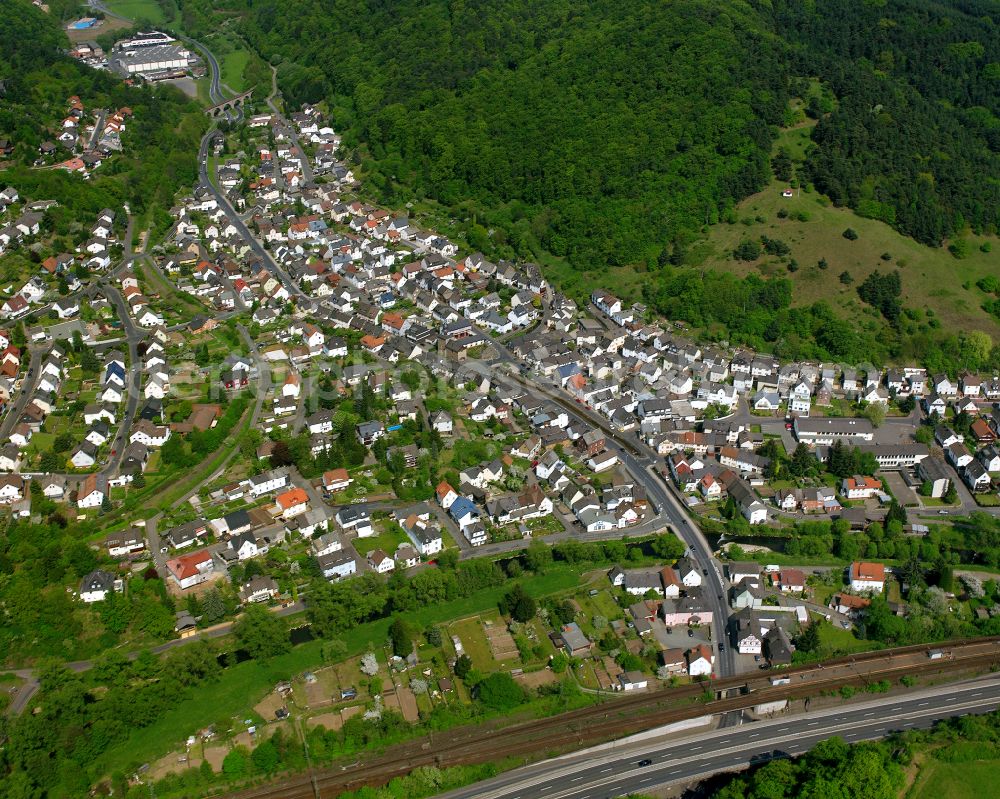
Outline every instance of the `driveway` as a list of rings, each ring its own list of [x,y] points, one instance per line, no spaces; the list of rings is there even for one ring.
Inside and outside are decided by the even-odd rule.
[[[906,483],[901,473],[897,471],[880,472],[881,477],[899,503],[903,505],[915,504],[919,501],[914,491]]]
[[[652,622],[652,635],[664,649],[689,649],[700,644],[712,645],[712,635],[710,626],[703,626],[692,628],[682,625],[671,628],[670,632],[661,620],[657,619]],[[688,635],[689,629],[692,634]]]

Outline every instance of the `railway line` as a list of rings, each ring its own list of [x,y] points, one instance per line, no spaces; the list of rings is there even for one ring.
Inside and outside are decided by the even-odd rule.
[[[800,699],[847,685],[863,688],[876,682],[910,676],[956,675],[986,670],[1000,665],[1000,637],[947,642],[936,647],[921,646],[899,647],[751,677],[732,677],[666,691],[630,695],[548,718],[529,720],[506,727],[462,727],[395,746],[347,765],[318,768],[275,783],[231,793],[235,799],[330,799],[341,792],[369,785],[381,785],[420,766],[448,767],[522,756],[528,758],[565,752],[694,717],[743,711],[755,705],[781,700]],[[714,692],[714,700],[701,701],[706,690]],[[940,657],[930,658],[928,651],[940,651]],[[771,684],[776,676],[783,684]]]

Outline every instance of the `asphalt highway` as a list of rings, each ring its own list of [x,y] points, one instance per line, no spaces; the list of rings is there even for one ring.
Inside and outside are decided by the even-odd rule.
[[[991,677],[971,682],[941,686],[893,698],[884,697],[853,705],[722,728],[657,742],[602,747],[529,766],[471,786],[443,794],[441,799],[603,799],[648,791],[668,784],[689,782],[778,757],[801,754],[823,740],[838,736],[849,742],[878,739],[906,729],[931,727],[936,720],[955,716],[986,713],[1000,708],[1000,678]]]

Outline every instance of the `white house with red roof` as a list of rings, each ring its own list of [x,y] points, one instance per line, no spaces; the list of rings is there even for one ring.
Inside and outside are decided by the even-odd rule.
[[[865,592],[882,593],[885,585],[885,567],[882,563],[859,562],[853,562],[850,567],[850,584],[852,590],[861,593]]]
[[[181,556],[167,561],[167,569],[171,577],[180,589],[184,590],[207,581],[214,571],[214,561],[211,554],[207,549]]]

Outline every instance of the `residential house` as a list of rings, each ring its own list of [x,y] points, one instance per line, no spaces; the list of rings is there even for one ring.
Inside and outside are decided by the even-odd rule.
[[[712,676],[715,656],[711,647],[705,644],[701,644],[685,652],[688,674],[693,677],[702,676]]]
[[[182,591],[209,580],[214,572],[214,560],[209,550],[202,550],[169,560],[166,564],[169,576]]]
[[[115,576],[102,570],[95,570],[86,575],[81,582],[78,594],[81,600],[87,604],[106,600],[107,596],[115,590]]]

